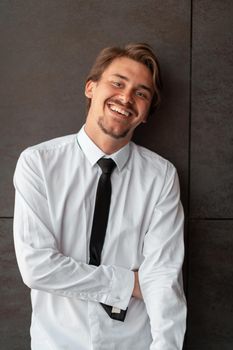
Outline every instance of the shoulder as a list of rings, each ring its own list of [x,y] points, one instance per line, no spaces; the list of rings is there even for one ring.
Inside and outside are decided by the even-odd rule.
[[[66,159],[68,155],[73,153],[72,151],[77,145],[77,134],[69,135],[52,139],[29,147],[22,151],[19,158],[17,164],[17,168],[21,165],[25,167],[36,168],[40,167],[43,163],[45,167],[53,164],[60,163],[60,159]]]
[[[71,146],[77,142],[77,134],[70,134],[72,135],[68,135],[52,139],[26,148],[22,153],[24,155],[29,155],[34,153],[41,152],[58,151],[64,148]]]
[[[174,165],[168,160],[155,152],[152,151],[144,147],[138,145],[132,142],[131,141],[131,146],[132,154],[135,164],[141,164],[140,166],[149,171],[162,174],[166,174],[167,172],[171,173],[171,172],[175,173],[176,169]]]

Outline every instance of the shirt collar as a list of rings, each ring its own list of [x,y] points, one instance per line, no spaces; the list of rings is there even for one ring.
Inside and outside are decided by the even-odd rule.
[[[121,171],[124,166],[126,163],[129,157],[130,150],[129,143],[116,152],[110,155],[104,153],[89,137],[86,133],[84,129],[85,124],[78,133],[77,136],[77,140],[80,147],[91,164],[92,166],[96,164],[99,159],[103,157],[110,158],[114,160],[116,164],[119,171]]]

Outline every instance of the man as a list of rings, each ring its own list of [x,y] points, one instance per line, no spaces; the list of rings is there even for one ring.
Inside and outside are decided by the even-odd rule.
[[[56,350],[60,349],[79,350],[181,350],[185,331],[186,305],[182,285],[181,271],[183,260],[183,213],[179,195],[179,185],[176,170],[172,164],[155,153],[134,144],[131,140],[135,127],[146,122],[148,115],[160,102],[160,79],[158,62],[150,47],[145,44],[131,44],[123,48],[106,48],[99,54],[87,80],[85,90],[89,108],[85,124],[78,134],[58,138],[27,149],[20,155],[14,178],[16,193],[14,228],[16,254],[23,280],[31,289],[32,310],[31,345],[33,350]],[[111,200],[106,229],[99,229],[94,235],[93,226],[101,224],[102,219],[97,204],[99,180],[103,174],[98,161],[106,158],[114,164],[108,179]],[[105,198],[101,197],[104,208]]]

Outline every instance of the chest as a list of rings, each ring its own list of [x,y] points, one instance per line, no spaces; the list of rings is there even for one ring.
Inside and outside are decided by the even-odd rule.
[[[145,178],[138,173],[130,170],[126,168],[122,173],[118,172],[114,172],[111,177],[112,189],[109,217],[104,244],[102,252],[102,263],[107,264],[116,264],[123,267],[131,268],[137,268],[140,264],[142,258],[143,241],[149,227],[152,216],[161,191],[161,180],[155,177],[150,176]],[[83,168],[79,171],[69,173],[64,183],[64,176],[57,176],[55,181],[49,188],[49,200],[51,211],[51,217],[53,221],[54,230],[60,250],[66,255],[71,256],[75,259],[85,262],[89,262],[89,246],[94,212],[96,191],[100,174],[98,171],[89,174],[88,169]]]

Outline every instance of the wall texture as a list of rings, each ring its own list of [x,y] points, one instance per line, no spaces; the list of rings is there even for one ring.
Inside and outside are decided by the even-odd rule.
[[[1,120],[0,139],[1,164],[0,179],[0,281],[1,285],[0,336],[0,350],[26,350],[30,348],[29,330],[30,320],[30,309],[29,290],[22,283],[15,260],[12,236],[12,226],[14,195],[12,178],[17,158],[22,150],[28,146],[55,137],[76,132],[85,120],[84,80],[89,68],[100,49],[110,45],[119,45],[132,41],[150,43],[159,56],[164,84],[163,103],[160,109],[145,126],[139,127],[135,134],[134,140],[172,161],[177,168],[180,176],[182,199],[186,215],[186,256],[184,268],[185,285],[189,308],[188,327],[184,350],[231,350],[233,345],[233,282],[232,278],[233,206],[233,164],[232,160],[233,128],[231,120],[232,82],[232,0],[197,0],[163,1],[147,0],[143,1],[103,0],[40,0],[9,1],[1,0],[0,5],[0,26],[1,46],[0,69],[0,116]]]

